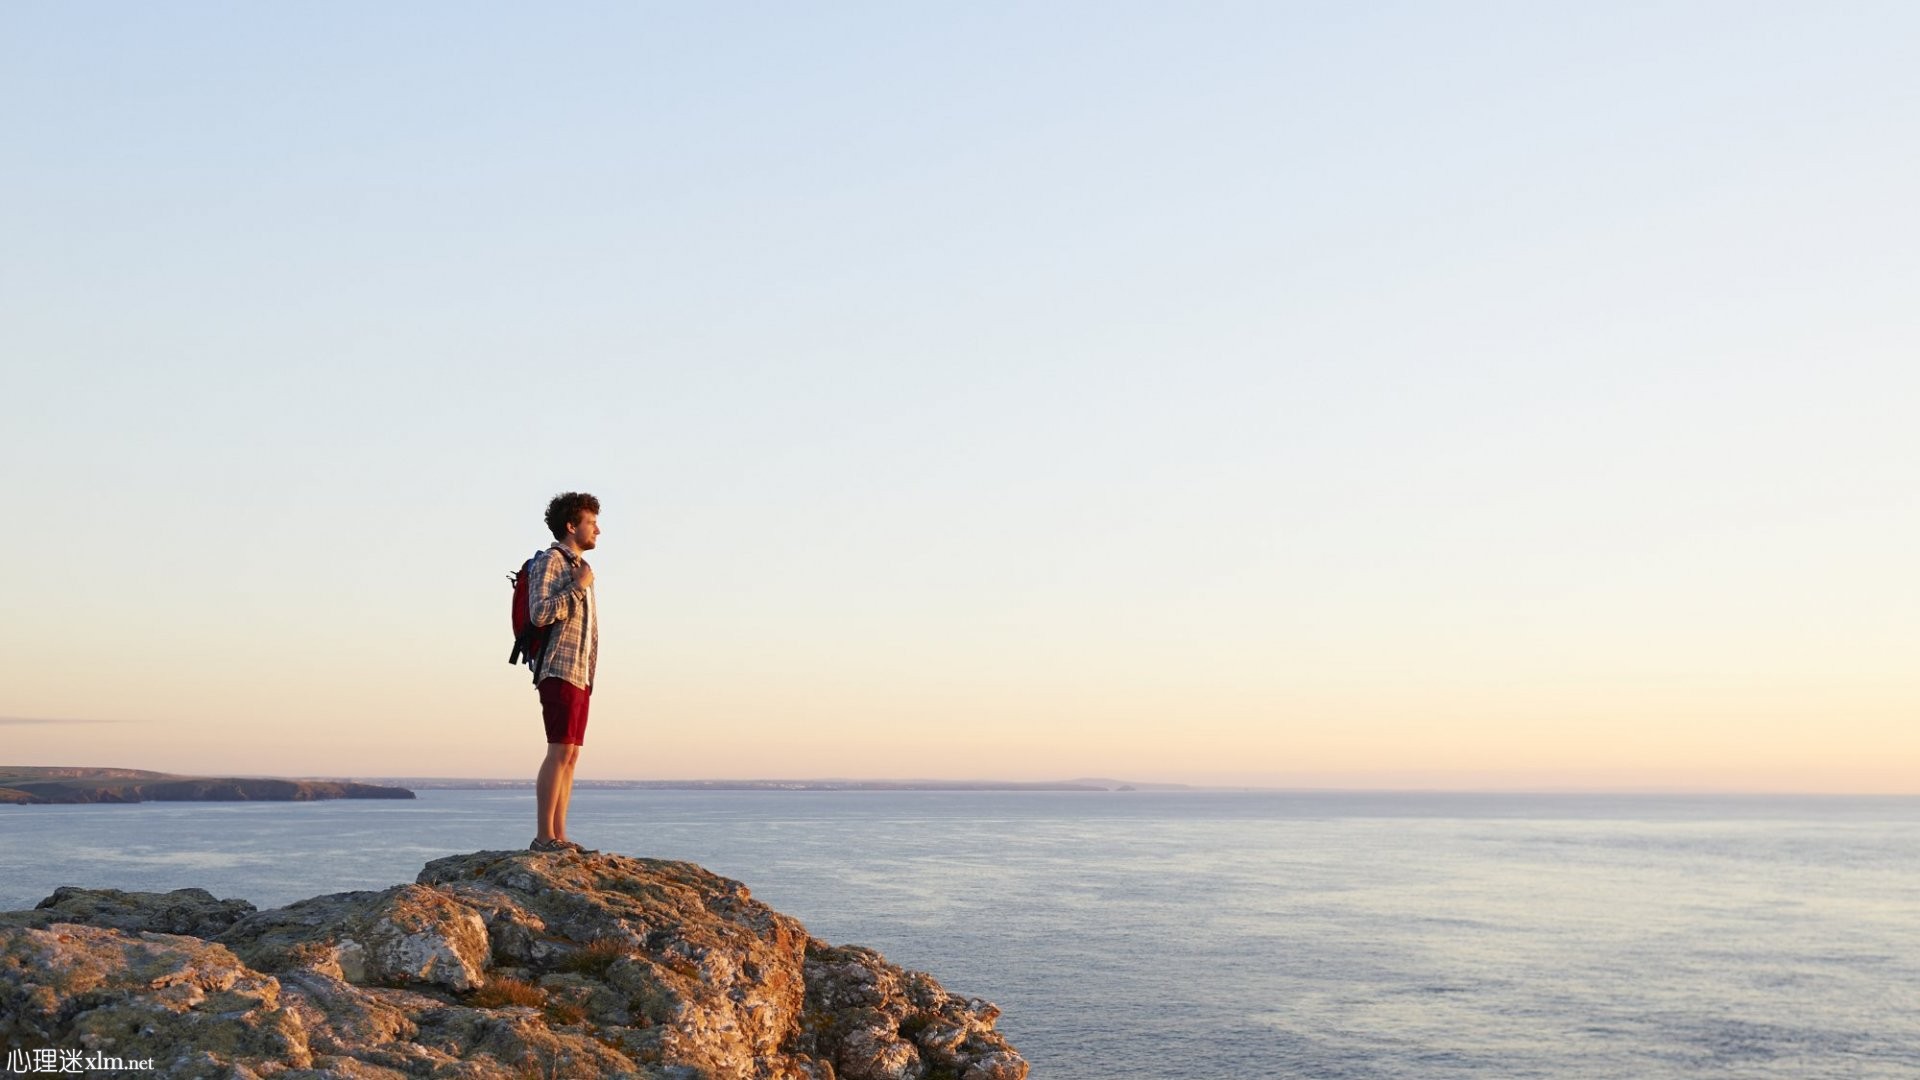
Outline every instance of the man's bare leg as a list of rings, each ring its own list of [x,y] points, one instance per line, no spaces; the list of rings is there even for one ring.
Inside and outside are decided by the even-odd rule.
[[[575,770],[580,750],[578,745],[565,745],[566,754],[557,783],[557,807],[553,820],[555,838],[564,841],[568,839],[566,823]]]
[[[563,743],[549,743],[546,756],[538,772],[536,786],[537,818],[537,838],[543,840],[559,839],[563,834],[559,829],[564,820],[564,799],[571,782],[571,769],[568,762],[578,748]]]

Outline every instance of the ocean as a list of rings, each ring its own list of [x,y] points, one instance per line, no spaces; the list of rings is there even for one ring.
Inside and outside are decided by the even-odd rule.
[[[1002,1007],[1001,1029],[1033,1064],[1035,1080],[1350,1078],[1920,1078],[1920,798],[1885,798],[1174,792],[729,792],[578,790],[571,805],[574,838],[607,851],[693,861],[746,883],[755,895],[833,943],[861,943]],[[533,814],[530,790],[424,790],[417,801],[0,807],[0,909],[29,907],[61,884],[154,891],[194,885],[267,907],[321,893],[401,884],[439,855],[526,844]]]

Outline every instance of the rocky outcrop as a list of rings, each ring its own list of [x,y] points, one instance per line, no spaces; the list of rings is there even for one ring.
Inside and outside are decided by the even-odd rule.
[[[0,913],[0,1049],[55,1047],[155,1062],[160,1075],[186,1077],[393,1078],[623,1077],[684,1080],[1024,1080],[1029,1066],[993,1028],[999,1010],[985,1001],[952,996],[927,974],[901,970],[870,949],[831,946],[809,936],[798,922],[752,899],[744,886],[687,863],[604,855],[481,852],[429,862],[414,884],[318,897],[264,912],[193,889],[158,895],[63,888],[31,912]]]
[[[72,924],[56,924],[46,929],[19,928],[0,931],[0,1031],[9,1049],[47,1047],[98,1051],[128,1060],[153,1060],[160,1075],[210,1078],[231,1076],[239,1066],[270,1062],[305,1068],[313,1062],[299,1014],[284,1007],[279,982],[242,964],[228,949],[188,936],[123,931]]]
[[[805,968],[807,1015],[815,1021],[799,1045],[834,1062],[841,1076],[899,1079],[948,1075],[959,1080],[1009,1080],[1026,1075],[1027,1064],[992,1030],[1000,1010],[984,1000],[954,998],[926,973],[898,970],[875,951],[857,946],[833,948],[816,941],[809,944]]]
[[[225,930],[241,918],[255,912],[255,906],[245,900],[218,900],[204,889],[188,888],[165,893],[143,893],[106,889],[85,889],[68,886],[60,888],[29,911],[0,912],[0,926],[46,927],[54,923],[72,923],[133,932],[146,931],[208,938]]]

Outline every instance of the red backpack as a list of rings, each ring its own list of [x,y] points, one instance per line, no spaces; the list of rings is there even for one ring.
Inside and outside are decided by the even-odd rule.
[[[515,639],[508,663],[517,665],[524,660],[530,667],[537,683],[540,664],[551,638],[552,625],[537,627],[531,621],[529,591],[533,565],[543,552],[537,552],[534,557],[527,560],[518,572],[507,574],[513,585],[511,623]]]

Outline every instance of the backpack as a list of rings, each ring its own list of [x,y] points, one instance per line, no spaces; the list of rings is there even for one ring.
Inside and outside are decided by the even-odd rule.
[[[523,661],[529,665],[537,683],[541,661],[551,639],[552,625],[535,627],[531,619],[529,589],[535,562],[544,551],[528,559],[517,573],[507,575],[512,584],[512,600],[511,623],[515,641],[508,662],[517,665]]]

